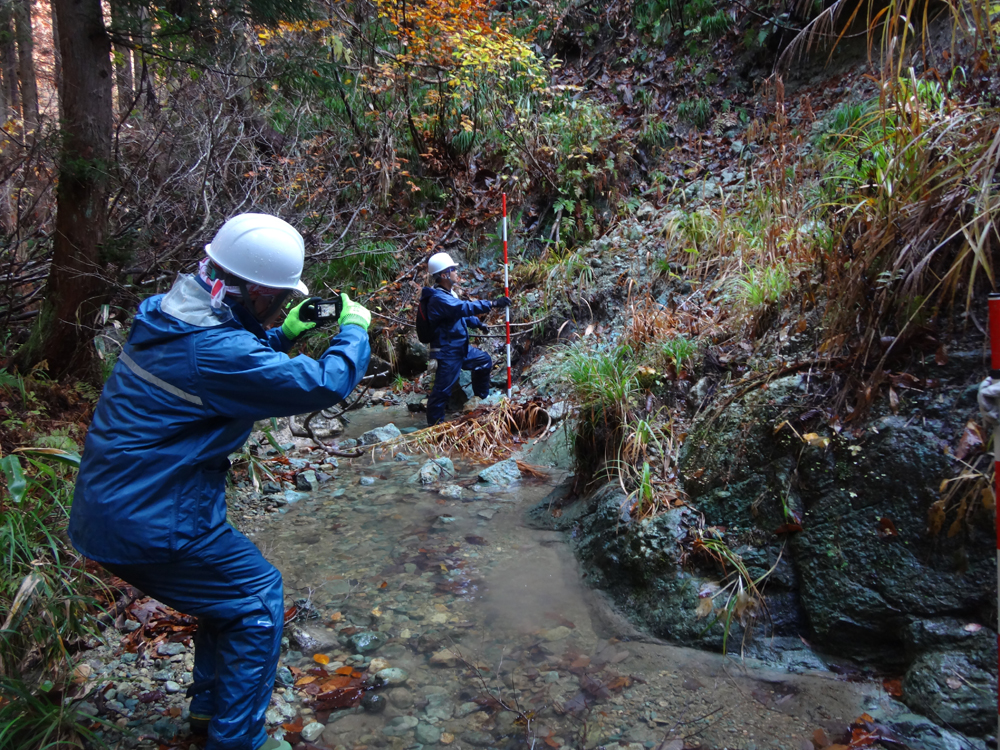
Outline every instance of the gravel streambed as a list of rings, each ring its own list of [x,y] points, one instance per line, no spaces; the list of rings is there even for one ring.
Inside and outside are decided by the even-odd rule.
[[[888,701],[875,686],[842,682],[830,673],[793,675],[732,658],[639,639],[583,581],[562,533],[527,528],[521,512],[556,491],[566,475],[555,468],[543,479],[522,476],[512,461],[492,469],[418,455],[375,455],[331,461],[322,453],[294,450],[285,455],[283,482],[233,494],[231,518],[283,572],[290,618],[268,720],[269,730],[303,750],[310,748],[553,747],[681,750],[685,747],[782,748],[810,750],[819,736],[837,738],[862,711],[883,709]],[[106,739],[123,747],[163,745],[188,748],[201,740],[189,734],[185,689],[193,661],[191,622],[146,600],[134,606],[105,645],[88,654],[85,677],[93,690],[80,709],[117,726],[104,730]],[[411,428],[420,423],[402,407],[369,409],[355,417],[346,434],[357,439],[374,427]]]

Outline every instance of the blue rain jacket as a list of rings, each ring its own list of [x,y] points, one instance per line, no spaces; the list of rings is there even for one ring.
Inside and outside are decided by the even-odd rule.
[[[486,300],[460,300],[451,293],[440,288],[424,286],[421,295],[421,302],[426,304],[427,316],[433,330],[430,347],[432,357],[436,358],[449,357],[462,359],[468,351],[468,328],[480,326],[478,315],[487,313],[493,306],[491,302]]]
[[[87,435],[72,506],[69,533],[78,551],[100,563],[127,564],[168,562],[182,557],[185,550],[226,523],[225,480],[229,466],[228,455],[243,446],[257,419],[306,413],[330,407],[344,399],[365,375],[371,353],[367,333],[360,326],[344,326],[318,361],[306,356],[289,357],[285,352],[292,344],[277,327],[267,332],[239,304],[212,311],[209,291],[195,276],[181,276],[167,294],[155,296],[141,303],[126,344],[106,384]]]

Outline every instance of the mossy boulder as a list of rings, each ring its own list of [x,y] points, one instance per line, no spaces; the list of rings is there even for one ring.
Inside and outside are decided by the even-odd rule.
[[[786,545],[808,629],[804,634],[820,649],[886,666],[904,666],[912,656],[905,650],[906,630],[913,618],[935,618],[963,613],[980,618],[996,596],[990,519],[970,515],[957,535],[928,534],[928,515],[943,480],[955,475],[957,464],[947,451],[949,440],[964,422],[960,403],[967,389],[958,387],[928,397],[940,418],[888,415],[874,419],[863,427],[838,433],[826,426],[807,378],[795,375],[745,393],[719,412],[696,425],[685,447],[681,467],[691,504],[705,515],[706,523],[727,527],[727,540],[749,539],[766,550]],[[950,400],[952,409],[941,409],[942,400]]]
[[[617,484],[607,484],[589,497],[587,508],[579,519],[574,542],[590,583],[610,593],[618,606],[657,636],[682,643],[716,649],[722,648],[722,626],[711,628],[712,620],[697,617],[699,593],[708,581],[685,568],[683,541],[688,533],[688,527],[696,523],[693,512],[684,507],[673,509],[646,520],[634,521],[630,518],[631,500]]]

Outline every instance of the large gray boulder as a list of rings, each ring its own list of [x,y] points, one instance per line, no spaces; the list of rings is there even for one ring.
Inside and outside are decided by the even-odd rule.
[[[480,482],[493,487],[505,487],[520,479],[521,473],[515,459],[511,458],[497,463],[481,471],[478,476]]]
[[[359,438],[360,445],[365,446],[387,441],[397,438],[401,436],[401,432],[392,422],[387,425],[370,430],[362,434]]]

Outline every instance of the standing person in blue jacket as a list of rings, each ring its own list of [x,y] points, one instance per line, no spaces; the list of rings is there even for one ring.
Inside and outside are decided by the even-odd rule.
[[[435,286],[422,288],[420,304],[425,307],[427,318],[432,328],[430,358],[438,360],[434,385],[427,403],[427,417],[429,426],[443,422],[450,395],[463,370],[470,370],[473,393],[481,399],[489,396],[492,359],[487,353],[469,344],[468,328],[489,329],[477,317],[493,309],[508,307],[511,301],[505,296],[494,301],[476,300],[461,301],[453,289],[458,280],[457,265],[447,253],[437,253],[428,260],[428,272]]]
[[[271,215],[243,214],[228,220],[216,234],[196,275],[180,275],[169,292],[142,302],[124,347],[100,399],[86,439],[68,530],[76,549],[147,594],[198,619],[190,710],[192,730],[208,731],[206,750],[254,750],[291,747],[266,737],[265,716],[273,689],[282,634],[284,608],[281,575],[249,540],[226,522],[225,486],[230,454],[245,444],[256,420],[326,409],[343,400],[362,379],[370,359],[368,310],[344,296],[339,332],[319,359],[285,354],[294,340],[316,324],[300,320],[301,304],[290,311],[280,327],[267,330],[291,293],[308,294],[300,279],[304,258],[304,240],[291,225]]]

